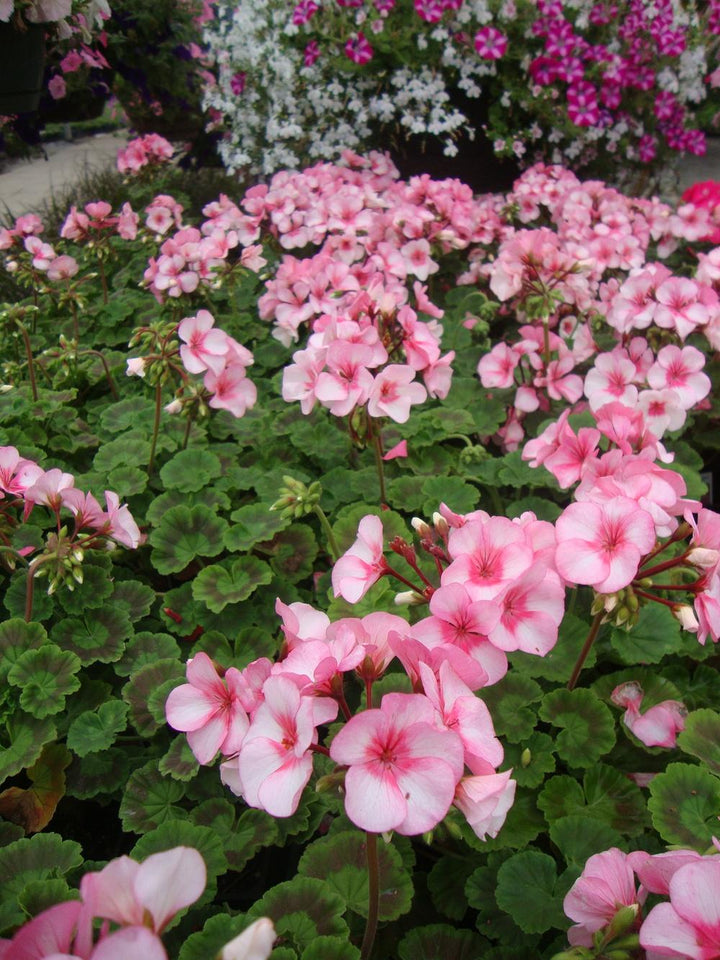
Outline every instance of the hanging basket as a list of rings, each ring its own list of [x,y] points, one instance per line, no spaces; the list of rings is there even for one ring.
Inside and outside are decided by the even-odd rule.
[[[11,23],[0,23],[0,115],[11,115],[31,112],[37,109],[41,93],[45,55],[45,27],[40,24],[26,24],[26,29],[20,30]]]

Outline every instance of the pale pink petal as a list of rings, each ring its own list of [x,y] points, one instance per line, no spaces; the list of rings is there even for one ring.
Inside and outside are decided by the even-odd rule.
[[[141,864],[134,880],[134,888],[137,899],[153,918],[155,931],[159,933],[175,914],[196,901],[204,891],[207,879],[205,861],[196,849],[180,846],[150,856]]]

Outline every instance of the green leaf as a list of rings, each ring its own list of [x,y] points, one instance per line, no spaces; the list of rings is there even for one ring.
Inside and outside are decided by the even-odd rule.
[[[301,955],[301,960],[359,960],[360,952],[358,948],[341,937],[319,936],[304,949]]]
[[[18,905],[18,900],[24,896],[28,885],[64,878],[66,874],[79,868],[83,862],[81,844],[68,840],[64,841],[57,833],[39,833],[32,837],[19,839],[0,849],[0,932],[9,932],[11,928],[20,924],[27,918]]]
[[[562,902],[556,894],[557,875],[555,861],[547,855],[536,851],[522,851],[503,863],[498,872],[496,899],[499,906],[508,913],[525,933],[542,933],[553,927],[564,928],[567,922],[562,909]]]
[[[107,749],[111,746],[117,735],[125,729],[127,722],[128,705],[119,700],[112,699],[104,703],[96,710],[90,710],[83,713],[70,724],[67,736],[67,746],[80,757],[85,756],[89,753]]]
[[[12,575],[3,600],[4,606],[12,617],[24,617],[25,612],[27,577],[24,569],[18,569]],[[55,604],[52,597],[49,597],[45,591],[39,588],[39,582],[35,584],[32,608],[32,620],[38,622],[48,620],[55,610]]]
[[[486,943],[479,935],[470,930],[456,929],[446,924],[435,924],[422,927],[417,927],[404,936],[398,947],[398,957],[402,960],[478,960],[485,955],[484,947]]]
[[[452,510],[458,513],[466,513],[477,509],[480,495],[477,488],[457,477],[430,477],[424,481],[422,488],[424,498],[424,515],[431,516],[438,508],[442,501]]]
[[[611,644],[623,663],[633,665],[639,663],[659,663],[666,655],[677,652],[680,648],[682,641],[680,625],[669,609],[655,602],[641,608],[638,624],[629,631],[613,628],[611,632]]]
[[[553,821],[549,829],[550,838],[560,851],[568,863],[583,867],[587,859],[596,852],[623,845],[620,832],[600,820],[578,814],[572,814]]]
[[[57,730],[54,722],[47,718],[39,719],[24,714],[15,717],[7,723],[7,743],[0,752],[0,782],[31,766],[40,756],[45,745],[55,740],[57,736]]]
[[[621,771],[607,764],[599,763],[585,773],[582,788],[575,778],[567,776],[555,776],[550,779],[538,797],[537,803],[549,822],[570,814],[579,814],[601,820],[623,835],[632,837],[642,834],[647,824],[647,815],[644,797],[639,787]]]
[[[125,830],[137,833],[145,833],[170,820],[174,823],[180,820],[179,826],[184,825],[185,812],[178,804],[185,794],[186,787],[176,780],[161,775],[157,768],[157,761],[151,760],[131,774],[126,786],[119,813]]]
[[[252,809],[248,809],[243,812],[234,828],[232,837],[226,842],[226,854],[232,869],[240,872],[248,861],[262,848],[274,844],[278,839],[278,821],[272,818],[263,811]]]
[[[198,825],[211,828],[222,839],[224,844],[233,836],[235,820],[235,808],[230,801],[221,797],[213,797],[194,807],[191,813],[192,822]]]
[[[84,618],[67,618],[56,623],[51,630],[51,637],[59,646],[76,654],[84,666],[98,661],[106,664],[121,658],[124,647],[124,640],[132,634],[132,626],[127,605],[119,601],[114,601]]]
[[[242,506],[231,513],[230,518],[235,525],[229,528],[225,537],[225,545],[227,549],[236,552],[245,552],[250,550],[256,543],[272,539],[275,534],[284,529],[290,524],[290,520],[279,513],[270,511],[265,503],[253,503]]]
[[[132,431],[114,440],[105,442],[95,456],[93,462],[93,470],[102,476],[106,476],[116,467],[146,467],[150,457],[150,441],[136,431]]]
[[[221,509],[226,510],[230,508],[231,502],[226,493],[215,488],[207,488],[196,494],[185,494],[175,490],[162,493],[151,502],[146,512],[146,520],[154,526],[158,526],[163,516],[169,509],[179,506],[194,506],[200,503],[216,512]]]
[[[409,476],[404,476],[391,480],[387,485],[387,491],[388,503],[395,509],[418,515],[422,513],[425,500],[423,489],[425,481],[423,477]]]
[[[28,918],[32,918],[50,907],[62,902],[79,899],[79,891],[71,889],[66,881],[60,877],[54,879],[34,880],[27,883],[18,898],[18,904]]]
[[[82,566],[83,584],[76,584],[73,591],[65,590],[58,591],[58,600],[62,608],[69,614],[80,614],[85,610],[101,608],[113,591],[113,586],[109,571],[105,565],[101,566],[85,561]]]
[[[543,812],[550,823],[572,812],[581,811],[585,806],[585,797],[581,786],[575,778],[565,775],[558,775],[549,779],[538,796],[537,805]]]
[[[113,604],[120,603],[128,607],[130,622],[135,623],[149,614],[152,605],[156,598],[155,592],[151,587],[136,580],[125,580],[115,583],[112,598]]]
[[[297,877],[292,880],[273,886],[250,910],[247,915],[253,919],[267,915],[274,923],[278,936],[288,939],[296,948],[303,949],[312,943],[319,936],[348,936],[348,928],[342,917],[345,907],[343,899],[321,880],[308,877]]]
[[[701,767],[678,763],[672,763],[650,782],[650,797],[648,804],[654,826],[667,843],[690,848],[703,852],[711,845],[713,835],[717,833],[717,824],[720,813],[720,780]]]
[[[40,623],[27,623],[20,617],[9,619],[0,624],[0,681],[5,682],[9,671],[20,656],[28,650],[41,648],[47,641],[47,632]]]
[[[557,644],[543,658],[518,651],[510,652],[509,659],[513,666],[525,675],[565,683],[570,677],[588,633],[588,622],[572,615],[566,614],[560,626]],[[593,666],[597,658],[597,650],[593,645],[585,661],[585,668]]]
[[[720,776],[720,714],[710,709],[701,709],[688,714],[685,723],[685,729],[678,735],[678,745],[683,752],[698,758],[706,765],[713,774]]]
[[[152,561],[159,573],[167,574],[182,571],[197,557],[215,556],[223,550],[223,538],[228,526],[226,521],[216,516],[211,509],[202,505],[197,505],[191,508],[180,506],[172,508],[165,513],[158,527],[150,534],[149,541],[153,548]]]
[[[516,744],[508,744],[505,748],[504,765],[513,768],[513,777],[521,787],[536,787],[543,781],[545,774],[554,772],[556,766],[554,741],[549,735],[535,731],[528,739]]]
[[[212,481],[221,476],[222,468],[220,460],[215,454],[208,450],[200,448],[181,450],[171,458],[160,470],[160,478],[164,486],[168,490],[176,489],[184,493],[197,492],[210,485]]]
[[[148,484],[148,477],[145,469],[137,466],[129,466],[124,465],[113,468],[107,475],[107,483],[110,488],[117,493],[121,500],[138,495],[146,489]]]
[[[532,705],[542,698],[542,687],[532,679],[510,672],[499,682],[482,690],[482,698],[490,710],[496,732],[514,742],[521,742],[527,740],[533,732],[537,721],[537,710]]]
[[[198,850],[205,862],[209,884],[213,884],[218,876],[224,874],[229,867],[223,848],[223,841],[211,828],[196,825],[184,819],[180,822],[173,819],[147,833],[137,841],[131,853],[134,859],[143,860],[152,854],[168,850],[180,845],[190,847]]]
[[[506,515],[510,518],[515,518],[521,516],[524,512],[529,511],[533,512],[539,520],[544,520],[554,523],[560,514],[562,509],[555,502],[536,496],[528,496],[514,501],[509,505],[506,511]]]
[[[127,644],[123,655],[119,661],[113,664],[114,671],[118,676],[125,677],[140,670],[144,666],[153,664],[162,659],[180,659],[180,649],[176,641],[169,634],[161,633],[141,632],[136,634]]]
[[[321,838],[310,845],[303,855],[298,866],[298,874],[324,880],[328,887],[339,894],[350,909],[366,919],[368,908],[367,838],[356,830]],[[379,917],[381,921],[396,919],[409,911],[412,899],[412,881],[403,866],[401,857],[393,847],[378,838],[378,865],[380,880],[380,890]]]
[[[474,863],[467,861],[460,861],[450,857],[446,857],[437,861],[430,871],[427,878],[428,889],[432,897],[433,903],[436,909],[445,916],[454,921],[461,923],[467,911],[468,903],[465,894],[465,885],[475,867]]]
[[[122,696],[130,708],[130,719],[140,736],[152,736],[160,727],[165,725],[164,703],[171,688],[184,681],[185,671],[184,667],[177,659],[163,659],[154,663],[150,663],[133,673],[129,682],[123,687]]]
[[[553,691],[545,696],[539,708],[539,717],[562,729],[556,740],[558,754],[572,767],[589,767],[611,750],[615,742],[614,718],[608,707],[589,690],[580,688],[572,691],[561,689]]]
[[[276,534],[272,541],[257,544],[257,549],[270,556],[271,569],[281,581],[287,583],[296,583],[310,576],[313,572],[314,565],[319,549],[318,543],[312,530],[306,524],[294,524],[289,528]]]
[[[76,675],[81,667],[81,661],[74,653],[62,650],[53,644],[46,644],[38,649],[28,650],[19,657],[8,673],[8,683],[21,688],[20,701],[21,707],[39,720],[61,712],[65,706],[65,697],[80,688],[80,680]]]
[[[238,559],[230,565],[213,564],[200,571],[192,585],[193,599],[202,602],[214,613],[219,613],[230,603],[236,603],[246,600],[260,585],[271,583],[272,573],[269,566],[254,556],[246,556]]]
[[[404,520],[399,514],[391,510],[383,511],[379,506],[365,503],[356,503],[339,511],[337,520],[333,525],[333,532],[341,554],[348,550],[357,537],[358,526],[362,518],[367,515],[379,516],[383,526],[383,539],[386,544],[396,536],[409,537],[408,529]]]
[[[243,932],[251,924],[242,916],[231,916],[227,913],[222,913],[211,917],[205,923],[201,931],[190,934],[179,949],[178,960],[210,960],[219,955],[223,947]]]
[[[169,776],[177,780],[184,782],[191,780],[196,776],[199,770],[199,765],[190,748],[184,735],[180,735],[174,739],[166,754],[161,758],[158,764],[158,769],[163,776]]]
[[[154,402],[144,396],[136,396],[112,404],[103,411],[100,422],[103,430],[112,433],[117,433],[134,428],[143,428],[148,435],[152,432],[154,415]]]

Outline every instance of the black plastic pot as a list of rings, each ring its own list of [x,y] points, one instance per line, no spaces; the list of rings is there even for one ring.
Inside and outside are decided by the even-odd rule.
[[[16,28],[12,23],[0,23],[0,115],[11,115],[28,113],[37,109],[42,89],[43,72],[45,57],[45,33],[44,26],[39,24],[23,24],[25,29]]]

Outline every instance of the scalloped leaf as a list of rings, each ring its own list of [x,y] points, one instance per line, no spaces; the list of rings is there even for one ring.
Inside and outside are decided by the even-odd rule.
[[[116,439],[104,442],[96,454],[93,461],[93,471],[99,475],[106,476],[116,467],[145,467],[149,461],[151,448],[150,441],[136,431],[131,431]]]
[[[179,659],[181,654],[179,646],[173,637],[165,633],[155,633],[144,631],[134,635],[128,642],[120,660],[113,664],[113,669],[118,676],[126,677],[133,673],[137,672],[145,666],[153,664],[162,659]]]
[[[202,602],[214,613],[220,613],[228,604],[241,602],[245,600],[261,585],[270,583],[272,579],[272,571],[268,565],[254,556],[245,556],[234,561],[231,565],[227,562],[220,564],[213,564],[201,570],[194,580],[192,587],[193,598],[197,601]]]
[[[639,787],[624,774],[608,764],[598,763],[585,774],[582,787],[574,777],[564,775],[551,777],[537,798],[537,804],[550,823],[566,816],[576,814],[600,820],[624,835],[632,837],[641,834],[646,827],[648,818],[644,797]]]
[[[147,470],[137,466],[122,465],[114,468],[107,474],[107,485],[123,500],[140,494],[147,488],[148,482]]]
[[[537,709],[531,705],[542,699],[543,691],[539,684],[530,678],[509,672],[500,682],[482,690],[482,698],[486,703],[493,718],[493,722],[496,732],[514,742],[526,741],[532,734],[537,722]]]
[[[116,699],[112,699],[100,705],[98,709],[85,711],[70,724],[67,735],[67,746],[81,758],[89,753],[109,749],[117,735],[125,729],[127,724],[128,704]]]
[[[148,507],[146,513],[146,519],[152,526],[157,526],[166,512],[170,509],[177,506],[186,506],[190,507],[200,503],[216,512],[221,509],[226,510],[232,505],[230,499],[226,493],[216,488],[207,488],[195,494],[184,494],[177,490],[164,492],[155,498]]]
[[[23,618],[16,617],[0,623],[0,681],[5,682],[9,671],[19,657],[27,650],[38,649],[47,643],[48,639],[46,630],[41,624],[32,622],[26,623]]]
[[[80,799],[89,799],[101,794],[105,797],[120,793],[127,782],[129,774],[137,761],[127,750],[112,747],[99,753],[92,753],[83,758],[76,757],[67,771],[67,794]]]
[[[272,541],[258,543],[257,549],[271,557],[270,561],[273,572],[282,582],[296,583],[311,575],[319,549],[318,543],[312,530],[306,524],[294,524],[287,529],[276,534]]]
[[[234,525],[230,527],[225,536],[225,545],[228,550],[235,552],[247,552],[258,542],[269,541],[279,532],[289,526],[290,519],[282,516],[277,512],[271,512],[265,503],[253,503],[242,506],[231,513],[230,518]]]
[[[180,572],[199,556],[204,557],[214,557],[223,550],[223,538],[228,527],[227,521],[218,517],[209,507],[199,504],[192,507],[180,506],[172,508],[165,513],[158,527],[150,533],[149,540],[152,547],[152,562],[159,573],[165,574]]]
[[[71,888],[65,880],[60,878],[37,880],[28,882],[17,899],[18,904],[28,918],[32,918],[50,907],[62,902],[79,899],[79,892]]]
[[[55,740],[57,735],[57,730],[53,721],[48,718],[38,719],[28,715],[21,715],[10,720],[7,725],[7,734],[8,742],[0,752],[0,782],[30,766],[39,758],[45,745]]]
[[[273,886],[250,910],[247,915],[253,919],[267,915],[274,923],[278,936],[288,939],[296,948],[304,949],[320,936],[348,936],[348,927],[342,917],[345,909],[344,900],[321,880],[309,877],[297,877],[292,880]]]
[[[149,614],[152,605],[156,598],[156,593],[152,588],[138,580],[115,581],[112,600],[113,604],[119,602],[127,606],[129,618],[133,624]]]
[[[145,396],[134,396],[112,404],[103,411],[100,419],[103,430],[112,433],[117,433],[134,428],[143,429],[149,436],[152,432],[154,416],[154,402]]]
[[[614,718],[608,707],[589,690],[580,688],[571,691],[560,689],[545,695],[539,709],[539,714],[542,719],[562,729],[556,740],[557,752],[572,767],[590,767],[611,750],[615,742]]]
[[[478,489],[458,477],[450,476],[448,477],[430,477],[425,480],[422,486],[424,515],[431,516],[438,508],[440,503],[444,501],[451,510],[462,514],[477,509],[480,496]]]
[[[324,880],[328,887],[340,895],[351,910],[367,919],[368,899],[367,845],[365,836],[357,831],[347,831],[318,839],[306,849],[298,865],[298,874]],[[380,882],[379,919],[383,921],[396,919],[409,911],[413,893],[411,877],[403,868],[402,859],[392,846],[379,840],[378,845],[378,863]]]
[[[4,932],[24,921],[26,917],[17,904],[18,899],[22,897],[28,884],[62,878],[70,871],[78,869],[83,864],[82,847],[74,841],[64,840],[56,833],[38,833],[32,837],[19,839],[0,849],[0,932]]]
[[[659,663],[666,655],[678,652],[682,645],[682,631],[679,623],[668,608],[656,603],[652,603],[641,608],[638,623],[629,631],[613,628],[610,637],[612,646],[620,658],[621,662],[631,665],[642,663]]]
[[[208,449],[194,448],[179,451],[160,469],[160,478],[166,490],[172,490],[176,489],[184,493],[197,492],[208,486],[223,473],[220,459]]]
[[[534,732],[528,739],[517,744],[508,744],[505,748],[504,765],[513,769],[513,777],[521,787],[537,787],[544,779],[546,774],[554,772],[556,765],[554,740],[548,735],[541,732]]]
[[[230,801],[220,797],[213,797],[194,807],[191,813],[192,822],[200,826],[211,828],[222,839],[224,844],[232,837],[235,820],[235,808]]]
[[[138,860],[143,860],[152,854],[164,851],[180,845],[196,848],[204,860],[207,868],[208,884],[213,884],[218,876],[224,874],[228,869],[228,863],[224,852],[222,839],[210,828],[197,825],[185,820],[179,821],[173,820],[160,825],[139,839],[131,852],[131,856]]]
[[[61,712],[65,706],[65,698],[80,688],[80,680],[76,675],[81,667],[81,661],[74,653],[62,650],[53,644],[46,644],[39,648],[27,651],[20,656],[8,673],[8,683],[21,688],[19,700],[21,707],[37,719],[43,719]]]
[[[435,863],[427,877],[427,883],[434,905],[438,911],[448,918],[457,922],[461,922],[467,912],[468,904],[465,894],[465,885],[475,867],[474,863],[467,861],[461,861],[454,858],[446,857]]]
[[[161,705],[162,709],[158,712],[155,702],[157,701],[159,692],[167,698],[169,690],[185,680],[185,667],[176,659],[163,659],[143,667],[133,674],[122,690],[122,698],[130,706],[130,719],[140,736],[151,736],[166,723],[164,712],[164,699]]]
[[[573,814],[553,820],[549,832],[551,840],[558,848],[568,863],[583,867],[589,857],[599,851],[623,845],[621,834],[603,821],[578,814]]]
[[[563,929],[568,924],[562,909],[562,901],[556,893],[557,877],[555,861],[548,855],[529,849],[516,854],[502,864],[499,870],[495,896],[499,907],[509,914],[517,925],[526,933],[542,933],[553,927]]]
[[[338,516],[332,528],[340,554],[346,552],[357,538],[358,526],[362,518],[367,515],[372,515],[380,517],[383,527],[383,539],[386,544],[396,536],[400,536],[409,539],[408,527],[401,515],[391,510],[384,510],[376,504],[355,503],[338,511]]]
[[[108,604],[83,618],[67,618],[56,623],[51,630],[51,639],[63,648],[77,654],[84,666],[95,662],[110,663],[121,658],[124,648],[124,641],[132,635],[133,630],[129,615],[129,608],[127,604],[114,599]]]
[[[509,659],[514,668],[526,675],[563,683],[567,681],[577,660],[588,633],[588,626],[587,622],[567,612],[560,625],[557,643],[543,658],[519,651],[514,651],[509,654]],[[593,666],[597,658],[597,647],[593,645],[585,662],[585,668]]]
[[[180,735],[174,739],[166,754],[159,760],[158,767],[161,774],[183,782],[193,779],[198,773],[200,766],[193,754],[184,735]]]
[[[361,955],[359,949],[342,937],[320,936],[305,948],[301,955],[301,960],[359,960]]]
[[[120,807],[120,817],[125,830],[141,834],[146,833],[168,821],[176,822],[184,820],[186,813],[181,807],[176,805],[185,795],[185,785],[175,780],[164,776],[157,770],[157,760],[151,760],[133,772],[128,780]]]
[[[487,941],[471,930],[457,929],[445,924],[434,924],[422,927],[417,927],[404,936],[398,947],[398,957],[402,960],[479,960],[486,952]]]
[[[717,822],[720,815],[720,780],[701,767],[680,763],[670,763],[664,772],[654,777],[650,784],[650,797],[648,804],[654,826],[667,843],[695,849],[703,853],[711,844],[713,835],[717,834]]]
[[[206,921],[201,931],[192,933],[185,940],[178,953],[178,960],[209,960],[219,955],[223,947],[241,933],[250,925],[244,916],[231,916],[225,912],[212,917]]]
[[[678,736],[678,746],[684,753],[689,754],[697,758],[708,767],[711,772],[720,776],[720,714],[710,709],[701,709],[691,713],[686,717],[685,728]]]
[[[256,852],[262,848],[276,843],[279,838],[278,821],[272,818],[263,811],[253,809],[249,809],[244,811],[239,818],[232,835],[226,843],[226,853],[232,869],[240,871]]]
[[[12,575],[3,600],[4,605],[11,617],[24,618],[26,599],[26,574],[24,569],[18,569]],[[45,591],[39,588],[39,584],[35,583],[32,610],[32,620],[38,622],[48,620],[55,611],[55,604],[52,597],[49,597]]]
[[[64,745],[55,743],[45,745],[38,760],[26,771],[32,785],[26,789],[14,786],[0,792],[0,815],[6,819],[23,827],[26,833],[36,833],[44,829],[53,817],[58,803],[65,792],[65,770],[73,757]]]
[[[65,612],[69,614],[80,614],[85,610],[96,609],[103,606],[107,598],[113,593],[113,585],[108,567],[95,564],[85,561],[82,566],[83,583],[75,585],[73,591],[63,590],[58,591],[58,602]]]

